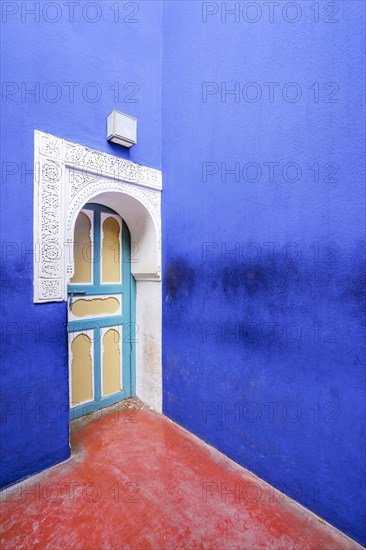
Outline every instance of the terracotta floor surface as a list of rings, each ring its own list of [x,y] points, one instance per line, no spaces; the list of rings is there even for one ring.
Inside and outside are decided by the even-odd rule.
[[[150,410],[136,400],[120,404],[93,416],[74,421],[71,425],[72,459],[1,492],[1,549],[61,549],[65,550],[136,549],[176,550],[181,549],[308,550],[347,550],[362,548],[338,531],[193,436],[165,417]]]

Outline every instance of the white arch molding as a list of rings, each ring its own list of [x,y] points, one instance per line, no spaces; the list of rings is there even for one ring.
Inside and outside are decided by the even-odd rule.
[[[88,202],[95,202],[113,208],[126,222],[130,231],[133,250],[131,268],[137,287],[136,319],[139,335],[136,347],[136,390],[138,397],[156,410],[161,411],[162,403],[161,346],[161,319],[162,299],[161,276],[161,201],[162,179],[161,171],[136,164],[35,130],[34,206],[34,303],[41,303],[65,301],[67,297],[67,284],[73,274],[73,245],[75,221],[80,210]]]

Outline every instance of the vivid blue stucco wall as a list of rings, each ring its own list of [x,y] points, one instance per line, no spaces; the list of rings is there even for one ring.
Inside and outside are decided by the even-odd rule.
[[[164,276],[163,345],[164,413],[357,540],[365,542],[364,377],[363,363],[364,197],[363,183],[364,133],[363,35],[364,3],[359,1],[330,3],[280,2],[272,13],[264,2],[193,2],[165,2],[163,24],[163,166]],[[224,8],[238,9],[240,13],[225,15]],[[237,94],[224,95],[237,86]]]
[[[2,293],[2,334],[1,421],[2,461],[1,485],[5,486],[67,458],[69,454],[68,427],[68,377],[65,303],[33,305],[33,133],[36,129],[157,168],[161,167],[161,2],[145,2],[78,2],[71,13],[67,3],[59,2],[57,11],[54,2],[2,2],[2,202],[2,262],[1,271]],[[130,152],[106,142],[106,116],[114,107],[139,118],[138,143]],[[42,10],[33,14],[29,11],[37,5]],[[32,89],[36,90],[36,96],[25,92]],[[118,3],[120,12],[115,12]],[[51,6],[43,11],[45,5]]]
[[[88,2],[80,2],[73,16],[62,1],[59,10],[32,14],[23,10],[34,2],[2,2],[2,178],[2,368],[1,389],[2,485],[8,485],[68,457],[68,389],[65,304],[33,305],[32,251],[33,205],[33,129],[38,129],[160,169],[161,82],[163,82],[163,138],[164,334],[164,410],[166,414],[355,538],[364,542],[363,520],[364,502],[364,385],[362,337],[363,196],[361,159],[363,152],[362,28],[363,2],[295,2],[291,8],[283,1],[272,13],[262,1],[249,8],[243,3],[226,2],[227,9],[239,6],[240,12],[225,15],[221,2],[164,2],[163,79],[161,73],[161,5],[151,1],[137,2],[138,12],[119,1],[119,14],[110,9],[116,2],[96,2],[97,10],[81,11]],[[105,115],[114,107],[139,117],[139,144],[129,152],[105,142]],[[237,85],[238,96],[224,94]],[[53,93],[61,91],[61,98],[53,102]],[[258,165],[262,176],[254,182]],[[236,167],[237,175],[224,174]],[[35,87],[37,96],[25,92]],[[102,96],[93,101],[94,90]]]

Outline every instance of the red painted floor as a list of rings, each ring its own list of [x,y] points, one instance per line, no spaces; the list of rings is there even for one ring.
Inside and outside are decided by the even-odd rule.
[[[63,549],[67,550],[132,549],[176,550],[185,549],[306,550],[347,550],[361,547],[324,522],[225,457],[200,441],[163,416],[129,402],[130,409],[121,409],[121,404],[92,417],[77,420],[72,423],[72,459],[11,488],[2,493],[2,522],[1,541],[3,549]],[[225,491],[235,491],[225,495]]]

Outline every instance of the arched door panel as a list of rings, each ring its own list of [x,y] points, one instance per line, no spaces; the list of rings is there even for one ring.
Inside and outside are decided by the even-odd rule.
[[[134,348],[132,324],[134,318],[135,298],[134,282],[131,275],[130,236],[128,229],[122,218],[109,208],[94,204],[87,204],[79,214],[75,225],[74,248],[74,274],[68,286],[68,322],[69,344],[70,402],[71,419],[79,417],[132,396],[134,392]]]

